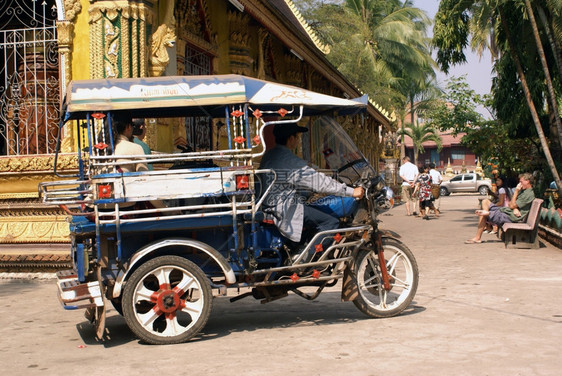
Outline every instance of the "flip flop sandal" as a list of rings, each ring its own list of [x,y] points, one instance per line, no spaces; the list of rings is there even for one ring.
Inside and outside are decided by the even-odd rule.
[[[479,244],[483,242],[481,240],[479,241],[474,240],[470,239],[468,240],[467,240],[463,243],[468,244]]]

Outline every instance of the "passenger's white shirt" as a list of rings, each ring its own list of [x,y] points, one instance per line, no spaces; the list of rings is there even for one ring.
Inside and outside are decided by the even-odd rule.
[[[115,149],[114,155],[118,156],[135,155],[144,155],[144,149],[139,145],[129,141],[125,136],[119,134],[119,137]],[[132,159],[121,158],[116,160],[123,172],[127,172],[144,171],[148,170],[146,163],[131,163]]]
[[[442,180],[442,176],[440,172],[435,169],[431,169],[429,172],[430,177],[431,176],[433,185],[434,184],[441,184]]]
[[[414,182],[417,175],[418,175],[419,171],[417,167],[412,163],[410,162],[406,162],[400,167],[399,174],[403,181],[402,185],[409,185],[410,182]]]

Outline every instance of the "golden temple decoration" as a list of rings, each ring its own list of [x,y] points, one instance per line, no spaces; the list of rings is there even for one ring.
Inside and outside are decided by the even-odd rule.
[[[178,42],[181,40],[198,49],[206,52],[216,57],[218,56],[218,48],[217,37],[212,29],[209,17],[208,5],[206,0],[182,0],[177,3],[175,7],[175,17],[177,24]],[[185,44],[183,49],[178,45],[177,51],[178,55],[184,56]]]
[[[236,12],[228,12],[228,16],[230,31],[229,41],[230,45],[229,49],[230,67],[231,73],[247,75],[251,75],[252,71],[252,65],[254,61],[251,56],[249,47],[250,43],[249,23],[250,18],[246,13]]]
[[[287,84],[302,87],[303,85],[303,62],[295,56],[287,54],[284,57],[284,63],[286,68],[284,80]]]
[[[130,77],[139,77],[139,53],[138,49],[134,49],[131,53],[131,58],[132,72],[130,73]],[[138,36],[139,22],[138,17],[134,17],[131,21],[130,20],[132,33],[131,38],[133,40],[138,40]]]
[[[71,48],[73,41],[74,24],[70,21],[57,21],[57,35],[59,51],[61,55],[62,59],[62,64],[64,68],[64,81],[61,86],[64,88],[71,79],[71,61],[72,55]]]
[[[139,77],[147,77],[147,66],[146,41],[147,23],[152,25],[155,19],[155,15],[150,4],[125,1],[96,1],[92,3],[89,8],[91,71],[90,78]]]
[[[301,25],[307,33],[318,49],[324,53],[324,54],[328,54],[330,51],[330,46],[323,44],[307,22],[302,15],[298,9],[294,4],[292,0],[285,0],[285,2],[291,10]]]
[[[310,75],[311,82],[312,88],[311,86],[310,90],[325,94],[332,95],[338,95],[337,93],[333,93],[331,89],[331,85],[329,81],[329,80],[324,79],[322,75],[317,72],[313,71]]]
[[[264,63],[265,73],[265,79],[268,80],[277,81],[280,79],[279,68],[279,64],[276,60],[277,55],[273,52],[272,45],[272,38],[268,36],[264,41],[263,52]]]
[[[187,42],[181,38],[176,39],[176,46],[177,70],[177,74],[181,76],[185,74],[185,54]]]
[[[21,203],[22,200],[15,200],[0,206],[0,244],[37,243],[69,243],[69,227],[64,214],[56,215],[52,209],[44,213],[40,213],[27,208],[30,204],[37,206],[42,205],[36,200],[31,200],[27,199],[25,203]],[[19,210],[7,210],[3,207],[7,205],[19,207]]]
[[[482,175],[483,174],[483,170],[481,165],[480,158],[477,158],[477,162],[475,170],[475,173],[481,174]]]
[[[64,0],[64,6],[65,20],[68,21],[74,21],[75,17],[81,12],[82,8],[82,6],[80,0]]]
[[[121,30],[126,32],[121,32],[121,77],[132,77],[131,75],[130,68],[131,60],[129,44],[130,42],[130,35],[129,18],[130,14],[127,14],[127,16],[122,16],[120,21],[121,23]]]
[[[176,37],[173,25],[161,24],[151,37],[151,52],[150,63],[151,61],[150,72],[151,76],[160,76],[164,73],[165,69],[169,62],[169,55],[167,49],[174,47]]]
[[[43,155],[45,156],[36,155],[34,156],[12,156],[8,158],[0,158],[0,173],[31,172],[52,172],[54,164],[54,155]],[[69,170],[78,168],[78,157],[74,154],[68,155],[59,154],[57,162],[58,163],[57,170]]]
[[[158,149],[157,134],[157,129],[161,124],[157,123],[162,121],[163,119],[147,118],[145,120],[146,128],[145,141],[149,146],[152,151]],[[168,119],[164,119],[165,122]]]
[[[258,30],[258,59],[256,73],[256,78],[264,80],[266,79],[265,68],[265,48],[264,44],[269,35],[268,31],[265,29],[260,27]]]
[[[44,217],[30,217],[24,221],[20,220],[16,221],[10,218],[7,222],[0,218],[0,244],[35,243],[65,243],[69,242],[69,226],[64,220],[62,221],[57,217],[46,218]]]
[[[61,78],[61,87],[63,93],[67,84],[71,81],[72,75],[71,63],[72,55],[72,51],[71,47],[74,39],[74,24],[68,20],[63,21],[57,21],[57,34],[59,51],[61,58],[61,70],[64,74]],[[73,151],[72,145],[76,144],[72,133],[68,126],[65,126],[63,135],[64,135],[62,142],[61,149],[64,152],[69,152]],[[81,8],[81,4],[78,9],[78,12]],[[69,17],[68,12],[66,17]]]

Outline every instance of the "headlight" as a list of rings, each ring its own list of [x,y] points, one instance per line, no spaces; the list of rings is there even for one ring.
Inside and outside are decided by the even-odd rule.
[[[371,180],[371,182],[369,185],[369,190],[372,194],[380,192],[385,186],[384,180],[379,176],[377,176]]]

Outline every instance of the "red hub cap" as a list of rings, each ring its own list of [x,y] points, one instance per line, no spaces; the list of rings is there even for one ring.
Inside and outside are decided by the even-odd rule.
[[[170,289],[169,286],[162,285],[158,291],[154,293],[151,300],[156,304],[154,308],[156,310],[161,314],[170,314],[182,309],[184,305],[180,298],[184,291],[177,289]]]

